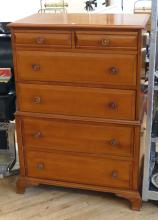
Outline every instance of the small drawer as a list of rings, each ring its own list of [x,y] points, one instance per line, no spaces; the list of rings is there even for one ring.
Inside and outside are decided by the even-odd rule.
[[[15,40],[16,45],[21,45],[25,47],[31,46],[36,47],[58,47],[71,48],[71,40],[72,42],[71,36],[71,32],[59,32],[55,31],[49,32],[42,31],[36,32],[27,31],[25,32],[17,32],[14,34]]]
[[[120,85],[125,86],[136,86],[136,76],[137,56],[135,55],[111,53],[106,54],[102,54],[84,53],[85,54],[77,53],[68,53],[60,52],[52,53],[54,52],[34,51],[22,51],[18,50],[17,53],[17,66],[18,78],[19,80],[44,81],[64,82],[88,84],[111,85],[116,86]]]
[[[100,49],[104,50],[109,48],[112,49],[117,49],[122,48],[130,50],[136,50],[137,48],[137,42],[138,34],[135,32],[96,32],[90,31],[92,32],[77,31],[76,34],[76,48],[95,49]]]
[[[55,119],[50,119],[24,118],[22,121],[23,139],[24,145],[27,146],[27,149],[33,149],[37,151],[43,148],[43,145],[45,150],[58,150],[74,152],[103,155],[112,155],[125,156],[130,157],[133,153],[133,143],[134,131],[132,126],[125,126],[108,124],[104,125],[103,124],[87,123],[84,122]]]
[[[131,171],[132,163],[129,161],[124,161],[101,158],[82,156],[78,156],[74,154],[56,153],[49,153],[34,151],[27,151],[26,154],[27,171],[27,175],[30,177],[44,179],[49,179],[53,180],[69,182],[92,185],[114,187],[119,188],[130,189],[131,183],[132,172]]]
[[[109,89],[89,88],[83,87],[63,86],[44,85],[30,84],[18,84],[17,87],[19,96],[18,99],[19,103],[20,111],[32,112],[47,113],[54,114],[80,116],[97,117],[115,119],[120,119],[135,120],[135,91],[129,90],[119,90]]]

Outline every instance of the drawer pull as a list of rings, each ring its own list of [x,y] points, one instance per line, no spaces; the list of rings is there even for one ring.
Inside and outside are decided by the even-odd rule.
[[[41,102],[41,97],[35,97],[34,96],[33,101],[35,104],[40,104]]]
[[[109,143],[110,143],[110,145],[114,146],[118,145],[118,143],[116,139],[111,139]]]
[[[41,136],[41,132],[38,132],[34,134],[34,138],[38,139],[41,138],[42,134]]]
[[[38,170],[44,170],[44,164],[42,163],[38,163],[36,167]]]
[[[40,65],[38,64],[33,64],[32,67],[33,71],[39,71],[40,69]]]
[[[119,70],[119,69],[115,67],[111,67],[109,71],[110,73],[110,74],[114,75],[118,74]]]
[[[108,105],[109,108],[115,110],[117,108],[117,104],[114,102],[110,102]]]
[[[118,178],[118,172],[116,171],[112,171],[111,175],[113,179],[114,178]]]
[[[45,42],[45,38],[43,37],[40,37],[36,38],[36,43],[39,44],[43,44]]]
[[[110,40],[108,39],[102,39],[101,41],[101,45],[104,46],[102,47],[109,46],[110,42]]]

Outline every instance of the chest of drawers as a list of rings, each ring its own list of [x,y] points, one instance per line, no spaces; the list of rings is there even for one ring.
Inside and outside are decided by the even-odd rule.
[[[46,184],[114,193],[129,200],[133,209],[139,210],[141,205],[141,199],[139,191],[141,171],[142,150],[140,145],[142,117],[143,118],[141,87],[140,83],[143,59],[142,52],[142,35],[149,17],[145,15],[109,15],[69,14],[65,15],[57,14],[37,14],[10,24],[14,54],[14,64],[16,77],[17,107],[16,118],[20,164],[20,176],[17,182],[17,192],[22,193],[27,186],[42,184]]]

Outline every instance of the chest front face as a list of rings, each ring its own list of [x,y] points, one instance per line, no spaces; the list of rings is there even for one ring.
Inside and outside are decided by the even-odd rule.
[[[113,192],[120,195],[126,195],[129,199],[134,198],[133,207],[139,209],[140,203],[140,197],[138,192],[140,147],[139,140],[140,140],[141,108],[142,99],[140,88],[142,54],[142,31],[139,27],[114,25],[114,17],[109,17],[105,20],[110,23],[109,27],[101,25],[101,18],[98,17],[98,26],[96,20],[96,16],[91,18],[91,22],[83,25],[85,16],[76,16],[75,22],[61,18],[67,25],[60,23],[50,26],[36,21],[34,26],[18,25],[12,29],[12,34],[16,80],[17,102],[17,111],[16,115],[17,121],[21,171],[21,182],[25,180],[58,185],[96,190]],[[69,15],[69,19],[75,15]]]

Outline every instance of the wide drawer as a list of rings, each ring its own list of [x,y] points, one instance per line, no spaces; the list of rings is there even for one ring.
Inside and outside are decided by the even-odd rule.
[[[108,159],[74,155],[61,153],[47,153],[35,151],[27,151],[26,153],[27,171],[27,175],[30,177],[37,178],[54,180],[70,182],[77,183],[93,185],[113,187],[128,189],[130,188],[131,180],[131,176],[132,163],[128,161],[123,161]]]
[[[26,31],[24,32],[15,32],[14,36],[15,38],[15,44],[18,45],[28,46],[41,47],[62,47],[71,48],[72,41],[71,36],[71,32],[65,31],[66,32],[58,31],[49,31],[51,32],[43,31]]]
[[[54,52],[21,51],[17,51],[17,65],[18,79],[22,80],[43,81],[71,82],[75,82],[85,84],[85,83],[96,84],[111,85],[136,86],[136,66],[137,60],[135,55],[111,53],[105,54],[93,54],[87,53],[83,54],[77,53],[68,53],[60,52],[52,53]]]
[[[53,150],[53,149],[57,150],[77,152],[84,153],[105,155],[104,154],[123,156],[132,156],[133,150],[133,142],[134,132],[133,127],[129,126],[125,126],[108,124],[105,125],[101,124],[80,122],[65,120],[56,119],[51,120],[51,119],[24,118],[22,121],[23,141],[24,145],[27,146],[27,149],[32,149],[39,150],[37,149]]]
[[[43,85],[29,84],[18,84],[17,86],[19,97],[18,95],[18,100],[20,111],[33,112],[59,114],[82,116],[97,117],[116,119],[120,119],[135,120],[135,91],[129,90],[119,90],[109,89],[89,88],[83,87],[63,86]]]
[[[77,31],[76,34],[76,48],[95,49],[100,49],[104,50],[109,48],[112,49],[117,49],[122,48],[130,50],[136,50],[137,48],[138,42],[137,44],[138,34],[135,32],[107,32],[95,32],[91,31],[87,32],[81,31]]]

